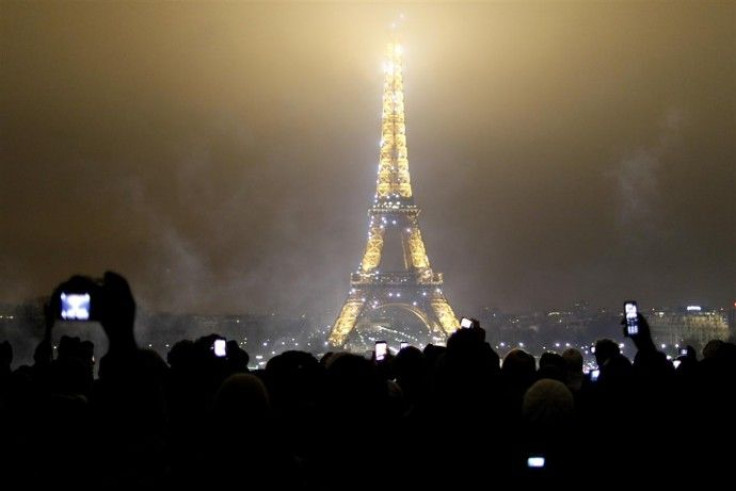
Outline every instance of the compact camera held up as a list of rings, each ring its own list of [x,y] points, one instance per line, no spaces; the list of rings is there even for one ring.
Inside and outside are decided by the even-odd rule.
[[[103,280],[98,280],[83,276],[74,276],[57,287],[52,295],[50,302],[51,312],[57,320],[66,321],[100,321],[104,316],[105,297],[104,293]]]
[[[116,273],[107,271],[102,278],[98,279],[85,276],[75,275],[55,288],[48,305],[48,314],[49,318],[61,321],[78,322],[99,322],[103,324],[122,325],[132,325],[135,315],[135,302],[126,279]]]

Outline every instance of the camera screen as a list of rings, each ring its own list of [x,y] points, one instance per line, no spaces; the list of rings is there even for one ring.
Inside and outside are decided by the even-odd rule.
[[[461,327],[464,328],[471,328],[472,326],[472,320],[467,318],[462,318],[461,323]]]
[[[638,330],[637,305],[635,302],[631,301],[625,303],[625,314],[627,329],[627,334],[632,335],[638,334]]]
[[[387,351],[387,343],[385,342],[377,342],[375,346],[375,356],[376,360],[380,361],[384,359],[386,355]]]
[[[596,369],[591,371],[591,381],[596,381],[598,378],[600,374],[600,370],[598,369]]]
[[[536,456],[534,457],[529,457],[527,460],[527,467],[530,468],[543,468],[545,464],[545,458],[541,456]]]
[[[401,342],[400,345],[400,350],[402,350],[410,345],[409,344],[408,342]]]
[[[222,357],[226,356],[226,341],[222,339],[218,339],[214,341],[214,352],[217,357]]]
[[[88,320],[90,316],[91,297],[89,293],[79,294],[68,294],[62,292],[60,296],[61,304],[61,318],[65,320]]]

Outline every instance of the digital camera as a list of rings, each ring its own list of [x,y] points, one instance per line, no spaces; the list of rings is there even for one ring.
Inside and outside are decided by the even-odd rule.
[[[99,321],[103,314],[105,301],[101,281],[81,276],[75,276],[61,284],[53,293],[50,304],[53,313],[58,320],[67,321]]]

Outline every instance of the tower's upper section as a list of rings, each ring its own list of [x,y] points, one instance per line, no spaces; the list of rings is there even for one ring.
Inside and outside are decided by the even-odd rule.
[[[382,121],[380,151],[380,156],[375,203],[380,208],[388,207],[393,208],[413,205],[412,191],[408,163],[407,147],[406,143],[404,101],[402,70],[403,60],[402,46],[396,39],[388,43],[384,65],[384,80],[382,106]]]

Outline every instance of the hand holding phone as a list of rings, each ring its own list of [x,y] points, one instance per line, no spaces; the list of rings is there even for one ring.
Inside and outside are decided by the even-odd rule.
[[[226,340],[222,339],[216,339],[213,344],[213,348],[215,356],[220,357],[225,357],[227,353],[226,350]]]
[[[387,341],[377,341],[375,344],[375,361],[382,361],[385,359],[387,352]]]
[[[631,300],[624,302],[625,330],[625,335],[628,337],[638,336],[639,332],[638,307],[636,301]]]
[[[91,314],[91,296],[89,292],[81,293],[74,293],[60,292],[60,305],[59,318],[68,321],[85,321],[90,320]]]
[[[80,322],[99,321],[104,313],[104,307],[107,303],[104,286],[102,281],[88,277],[77,275],[57,286],[51,296],[48,313],[55,320]]]

